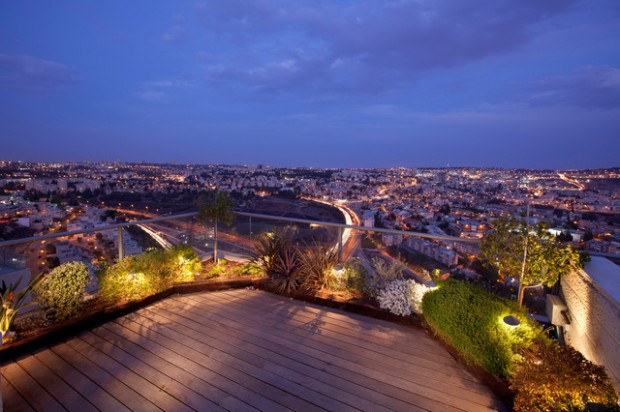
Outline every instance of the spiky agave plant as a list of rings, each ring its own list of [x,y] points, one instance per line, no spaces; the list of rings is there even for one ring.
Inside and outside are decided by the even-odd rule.
[[[331,271],[338,261],[337,253],[327,245],[315,242],[306,247],[300,255],[300,271],[303,278],[303,287],[309,290],[314,291],[320,290],[328,285]]]
[[[303,281],[300,272],[301,263],[299,250],[291,242],[282,247],[278,252],[275,258],[273,270],[274,270],[271,280],[275,291],[278,293],[284,293],[288,294],[299,289]]]
[[[289,293],[298,289],[301,284],[301,279],[299,274],[300,264],[298,248],[294,245],[291,230],[286,229],[263,235],[255,244],[250,257],[250,262],[261,268],[269,278],[276,292],[281,293]]]

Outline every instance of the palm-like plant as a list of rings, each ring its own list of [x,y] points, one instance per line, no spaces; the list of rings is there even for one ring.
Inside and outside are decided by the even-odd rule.
[[[2,305],[0,308],[0,331],[2,337],[11,327],[15,317],[19,311],[36,303],[34,302],[25,303],[25,299],[28,293],[43,279],[43,275],[41,274],[31,280],[26,286],[26,287],[18,291],[17,290],[22,281],[21,277],[16,283],[12,283],[7,286],[3,280],[0,289],[0,300]],[[0,336],[0,344],[3,342]]]

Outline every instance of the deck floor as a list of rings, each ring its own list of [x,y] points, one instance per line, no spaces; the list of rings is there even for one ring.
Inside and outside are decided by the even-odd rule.
[[[1,368],[4,411],[38,410],[109,411],[136,410],[214,410],[311,411],[318,410],[475,411],[505,409],[486,387],[475,380],[435,341],[422,331],[375,319],[305,303],[255,290],[242,289],[175,296],[26,356],[4,361]]]

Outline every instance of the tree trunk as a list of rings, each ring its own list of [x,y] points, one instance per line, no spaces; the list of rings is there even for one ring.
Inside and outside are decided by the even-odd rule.
[[[214,224],[214,261],[219,267],[218,252],[218,221],[216,217]]]
[[[524,294],[525,288],[522,281],[520,281],[519,285],[518,294],[518,298],[517,296],[518,301],[518,305],[521,307],[523,304]]]

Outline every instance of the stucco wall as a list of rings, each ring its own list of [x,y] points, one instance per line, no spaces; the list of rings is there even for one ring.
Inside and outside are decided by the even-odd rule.
[[[607,260],[603,262],[595,260],[600,258],[592,258],[593,262],[586,264],[583,270],[578,271],[562,278],[561,287],[563,296],[568,307],[571,319],[571,323],[565,327],[567,342],[578,350],[588,359],[605,367],[617,390],[620,390],[620,304],[615,286],[620,283],[620,268]]]

